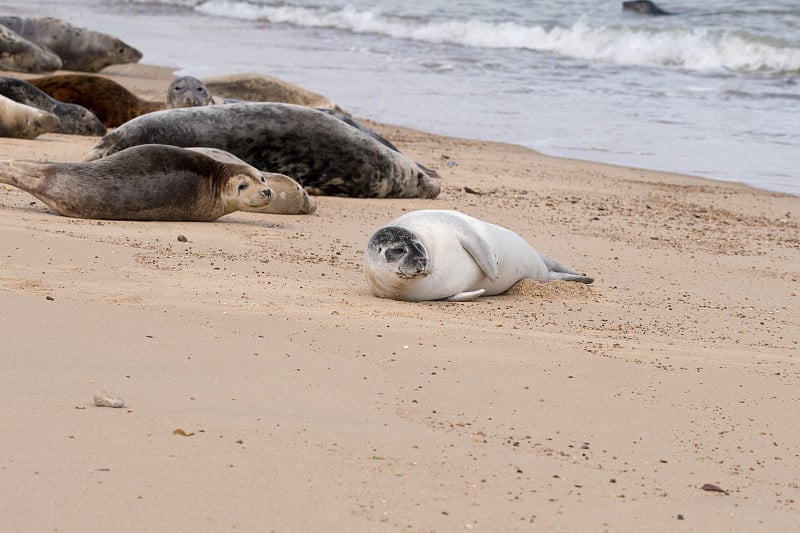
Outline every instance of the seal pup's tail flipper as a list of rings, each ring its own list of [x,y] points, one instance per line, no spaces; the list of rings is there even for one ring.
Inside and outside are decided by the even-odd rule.
[[[594,282],[594,278],[583,276],[560,262],[540,252],[539,253],[550,273],[550,280],[559,280],[579,282],[586,284],[590,284]]]

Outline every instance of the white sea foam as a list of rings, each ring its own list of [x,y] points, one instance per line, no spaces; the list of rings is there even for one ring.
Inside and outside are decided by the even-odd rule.
[[[680,68],[701,71],[723,69],[741,72],[783,73],[800,71],[800,48],[778,40],[763,38],[746,33],[698,28],[676,29],[652,29],[624,25],[596,26],[584,19],[567,26],[522,25],[512,22],[492,23],[479,20],[423,21],[416,19],[386,16],[377,12],[349,7],[333,9],[259,5],[247,2],[226,0],[207,0],[194,8],[203,14],[308,27],[332,28],[355,33],[383,35],[399,39],[487,48],[511,48],[553,53],[576,58],[631,65]],[[166,0],[172,2],[190,2],[194,0]]]

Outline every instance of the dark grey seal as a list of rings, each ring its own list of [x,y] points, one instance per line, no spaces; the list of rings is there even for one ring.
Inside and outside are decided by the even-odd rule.
[[[441,189],[439,183],[416,163],[406,156],[390,149],[357,129],[326,113],[302,106],[274,103],[245,103],[166,110],[147,114],[130,121],[104,137],[86,157],[85,161],[96,160],[135,145],[157,143],[188,147],[201,146],[216,148],[229,152],[262,171],[284,174],[296,180],[313,194],[359,197],[408,197],[435,198]]]
[[[55,53],[61,60],[64,69],[77,71],[96,72],[108,66],[117,64],[136,63],[142,58],[141,52],[117,38],[107,34],[75,26],[63,20],[51,17],[37,18],[26,18],[14,16],[1,16],[0,24],[10,29],[25,38]]]
[[[663,10],[653,2],[648,0],[635,0],[631,1],[625,1],[622,3],[624,11],[630,11],[641,14],[652,15],[669,15],[673,14]]]
[[[0,182],[17,187],[33,195],[62,216],[92,219],[185,221],[212,221],[222,216],[244,208],[258,208],[268,204],[273,196],[265,177],[248,166],[222,162],[197,152],[172,146],[158,145],[145,145],[131,148],[107,158],[92,163],[41,163],[26,161],[0,161]]]
[[[61,59],[55,54],[24,38],[5,26],[0,25],[0,69],[19,72],[36,73],[49,72],[60,69],[62,65]]]
[[[0,94],[5,96],[17,102],[47,111],[57,116],[61,122],[55,132],[60,133],[84,135],[94,135],[101,136],[107,133],[106,128],[94,114],[82,106],[60,102],[26,81],[11,77],[0,77]]]

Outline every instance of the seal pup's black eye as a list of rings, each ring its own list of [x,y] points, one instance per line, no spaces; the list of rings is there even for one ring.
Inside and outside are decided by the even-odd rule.
[[[386,259],[390,261],[395,261],[403,257],[406,253],[406,247],[394,247],[386,250],[385,255]]]
[[[250,184],[246,183],[241,183],[238,187],[238,191],[241,192],[248,188]]]
[[[262,175],[260,176],[260,180],[262,183],[266,183],[266,180],[264,176]]]

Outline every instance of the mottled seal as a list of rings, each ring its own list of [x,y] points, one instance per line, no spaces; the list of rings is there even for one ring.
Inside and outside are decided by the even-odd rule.
[[[217,103],[209,90],[203,82],[197,78],[190,76],[183,76],[174,80],[168,88],[166,96],[166,104],[167,108],[174,108],[195,107],[213,105]]]
[[[270,188],[274,194],[272,200],[268,205],[261,207],[248,207],[240,209],[243,211],[273,214],[313,214],[316,210],[316,201],[303,188],[299,183],[285,175],[273,173],[263,173],[267,179]],[[203,147],[190,147],[189,149],[206,155],[222,162],[251,166],[244,161],[229,153],[219,149]],[[255,167],[251,167],[255,173],[259,171]]]
[[[55,54],[24,38],[5,26],[0,25],[0,69],[12,71],[34,73],[49,72],[60,69],[62,65],[61,59]]]
[[[32,139],[44,133],[53,132],[59,127],[59,119],[53,114],[34,107],[19,103],[4,96],[0,95],[0,137],[6,137]]]
[[[165,102],[149,101],[140,98],[118,83],[103,76],[83,74],[64,74],[39,77],[27,80],[32,84],[59,101],[83,106],[91,111],[108,127],[117,127],[124,123],[145,113],[165,109]]]
[[[203,81],[195,77],[189,76],[183,76],[173,81],[169,87],[166,96],[167,108],[196,107],[234,103],[255,103],[252,101],[214,96]],[[341,111],[329,108],[312,106],[308,106],[328,114],[365,133],[394,151],[401,152],[396,146],[370,128],[352,118],[352,117]]]
[[[316,194],[358,197],[410,197],[433,198],[439,193],[440,185],[411,159],[384,146],[362,132],[327,114],[311,108],[282,103],[245,103],[166,110],[147,114],[130,121],[104,137],[83,160],[92,161],[137,144],[159,143],[180,146],[204,146],[222,149],[233,154],[260,170],[288,175],[303,185],[310,194]]]
[[[632,1],[625,1],[622,3],[624,11],[630,11],[641,14],[654,15],[669,15],[673,14],[663,10],[650,0],[634,0]]]
[[[0,181],[26,191],[63,216],[94,219],[188,221],[212,221],[226,214],[248,207],[261,207],[269,203],[273,195],[263,175],[248,166],[224,163],[200,153],[177,147],[161,145],[143,145],[126,150],[105,159],[90,163],[41,163],[25,161],[0,161]]]
[[[216,97],[254,102],[274,102],[294,104],[310,107],[331,109],[342,111],[340,107],[331,99],[275,77],[254,73],[243,73],[219,77],[209,78],[203,80],[209,91]]]
[[[412,301],[447,299],[451,301],[468,301],[483,295],[496,295],[504,292],[522,279],[530,279],[542,281],[562,280],[592,283],[593,279],[581,275],[555,260],[535,250],[521,237],[512,231],[456,211],[440,210],[420,210],[406,213],[379,230],[369,239],[365,254],[365,270],[370,290],[378,297]]]
[[[57,116],[60,122],[56,132],[61,133],[84,135],[94,135],[101,136],[106,134],[106,128],[92,112],[81,106],[74,104],[63,103],[51,97],[46,93],[24,80],[11,77],[0,77],[0,94],[20,103],[41,109]]]
[[[73,25],[63,20],[50,17],[38,18],[28,18],[13,16],[1,16],[0,23],[23,37],[56,54],[61,59],[63,69],[90,72],[96,72],[108,66],[117,64],[136,63],[142,58],[141,52],[113,36]]]

